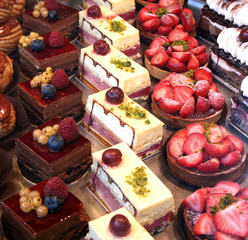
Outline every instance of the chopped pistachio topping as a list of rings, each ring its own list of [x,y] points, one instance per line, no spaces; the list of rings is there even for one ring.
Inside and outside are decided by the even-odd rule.
[[[131,106],[132,102],[131,103],[123,104],[117,107],[121,110],[124,110],[126,112],[126,116],[132,118],[132,117],[136,119],[142,119],[147,117],[146,111],[145,110],[140,108],[139,106],[133,107]]]
[[[131,173],[131,175],[125,177],[127,178],[126,182],[130,185],[132,185],[133,189],[133,190],[136,194],[140,196],[145,197],[149,194],[150,191],[146,186],[148,182],[147,174],[145,170],[147,169],[143,166],[139,167],[136,167]]]
[[[195,70],[191,69],[189,71],[184,74],[186,76],[191,78],[193,77],[194,71]],[[193,81],[194,83],[195,81],[193,79],[192,79]]]
[[[108,22],[110,26],[111,31],[115,32],[119,32],[120,33],[126,30],[126,27],[124,23],[124,20],[118,21],[113,21],[109,20]]]
[[[110,61],[111,64],[115,64],[115,66],[121,70],[124,70],[126,72],[133,72],[131,73],[135,72],[135,68],[131,66],[133,65],[132,64],[130,60],[128,59],[130,58],[125,58],[121,57],[123,58],[112,57]]]
[[[150,124],[150,120],[148,118],[146,121],[145,119],[145,124]]]
[[[173,46],[179,45],[183,46],[184,50],[188,50],[188,45],[186,41],[182,40],[177,40],[173,42],[172,45]]]
[[[155,14],[159,16],[159,17],[163,17],[162,16],[167,14],[167,9],[163,7],[161,8],[159,8],[156,12]]]

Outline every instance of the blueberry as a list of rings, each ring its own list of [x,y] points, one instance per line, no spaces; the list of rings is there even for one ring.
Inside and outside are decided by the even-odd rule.
[[[53,135],[49,138],[48,142],[48,146],[50,150],[50,151],[54,152],[58,152],[61,151],[62,147],[63,149],[64,144],[64,140],[61,136],[56,134],[57,135]]]
[[[44,85],[41,89],[42,96],[46,99],[49,99],[55,96],[56,92],[56,90],[54,86],[50,84],[46,84],[48,85]]]
[[[64,201],[63,198],[55,196],[46,196],[45,199],[45,205],[47,206],[49,213],[56,213],[60,211],[62,207]]]
[[[49,20],[57,20],[58,16],[58,12],[55,10],[50,10],[48,16]]]
[[[45,49],[45,45],[43,40],[39,39],[35,39],[37,40],[33,40],[31,44],[31,47],[33,51],[38,51],[36,52],[41,51]]]

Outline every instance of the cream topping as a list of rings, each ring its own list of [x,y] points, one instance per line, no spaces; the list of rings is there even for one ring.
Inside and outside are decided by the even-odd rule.
[[[248,97],[248,76],[244,78],[241,84],[240,90],[242,91],[244,97]]]

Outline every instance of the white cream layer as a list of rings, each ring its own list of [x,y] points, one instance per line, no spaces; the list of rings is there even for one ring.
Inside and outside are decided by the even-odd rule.
[[[81,49],[80,61],[80,65],[83,65],[86,70],[90,72],[98,78],[101,82],[106,84],[110,87],[118,85],[117,78],[119,82],[119,87],[128,95],[144,89],[151,86],[150,76],[148,71],[143,67],[139,64],[129,58],[124,54],[114,47],[110,45],[110,52],[103,56],[95,53],[92,46],[87,47]],[[122,59],[122,61],[131,61],[131,67],[135,67],[135,72],[127,71],[117,68],[115,64],[111,64],[110,62],[112,58],[118,59]],[[113,76],[108,77],[107,71],[113,75]],[[94,65],[92,59],[98,63],[97,65]]]
[[[244,97],[248,97],[248,76],[244,78],[241,84],[240,90],[241,90]]]
[[[114,167],[109,167],[102,162],[102,155],[105,149],[92,154],[93,159],[93,163],[91,168],[93,172],[96,172],[98,163],[103,168],[116,184],[110,184],[105,173],[103,175],[103,171],[99,171],[97,175],[103,183],[112,193],[115,196],[119,203],[132,213],[134,216],[134,211],[131,205],[124,205],[123,198],[123,194],[126,196],[135,208],[137,212],[135,218],[141,225],[152,224],[155,220],[160,218],[164,216],[169,212],[174,210],[174,200],[172,195],[170,191],[159,179],[144,163],[125,143],[120,143],[110,148],[116,148],[120,150],[122,154],[122,161],[118,166]],[[148,181],[146,187],[150,191],[146,197],[139,196],[133,191],[133,187],[126,182],[128,175],[129,177],[136,167],[141,167],[145,167],[145,171],[147,174]],[[119,187],[120,188],[122,192],[119,191]]]
[[[133,140],[133,144],[132,148],[134,152],[138,153],[148,149],[155,144],[159,144],[161,142],[163,135],[163,123],[148,111],[143,108],[137,103],[132,100],[125,94],[122,104],[126,104],[130,103],[133,108],[138,107],[146,112],[147,117],[140,119],[131,118],[126,116],[126,111],[118,109],[119,104],[112,104],[106,101],[105,96],[108,89],[88,96],[86,107],[86,111],[91,114],[91,116],[103,125],[105,129],[106,129],[120,140],[126,143],[131,147]],[[125,123],[123,127],[121,124],[119,118]],[[106,116],[105,112],[106,108],[109,112]],[[146,120],[149,120],[150,124],[145,123]],[[133,133],[132,127],[135,131]]]
[[[79,14],[79,27],[87,32],[91,35],[93,35],[98,39],[102,39],[102,37],[101,33],[102,33],[107,36],[102,40],[104,40],[109,44],[111,44],[110,38],[113,41],[112,45],[121,51],[125,51],[125,50],[133,47],[140,44],[139,35],[139,31],[127,22],[117,15],[111,10],[103,6],[100,6],[102,15],[101,17],[93,19],[93,18],[87,16],[87,10],[80,11]],[[121,32],[114,32],[110,29],[110,25],[108,22],[109,20],[114,21],[122,21],[122,23],[126,26],[126,30],[125,30]],[[90,25],[90,23],[93,27],[93,30]],[[82,21],[85,19],[87,21]]]

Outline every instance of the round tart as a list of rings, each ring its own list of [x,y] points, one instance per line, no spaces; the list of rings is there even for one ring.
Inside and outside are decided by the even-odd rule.
[[[246,239],[248,235],[248,230],[247,226],[248,218],[248,204],[247,200],[248,194],[248,187],[241,189],[241,186],[237,183],[230,181],[220,181],[212,188],[202,188],[197,190],[186,198],[182,203],[178,211],[178,221],[181,228],[185,234],[185,238],[192,240],[206,240],[241,239]]]
[[[152,1],[140,0],[135,0],[136,4],[136,8],[139,9],[140,9],[145,6],[151,3],[152,2],[157,2],[155,3],[160,2],[162,2],[163,1]],[[185,0],[179,0],[180,4],[185,7],[186,5],[187,7],[187,2],[188,2],[187,0],[183,1]],[[166,3],[171,4],[172,1],[170,0],[163,0],[164,3],[165,1],[165,3],[168,2]]]
[[[10,14],[10,5],[9,1],[1,1],[0,4],[0,23],[4,22],[5,21],[9,18]]]
[[[186,128],[181,130],[172,136],[166,147],[167,159],[168,166],[171,172],[179,179],[186,183],[191,185],[208,187],[214,185],[221,180],[228,180],[233,181],[240,177],[245,168],[246,162],[246,151],[241,140],[227,132],[226,129],[215,124],[200,123],[189,124]]]
[[[2,52],[0,52],[0,93],[3,93],[7,88],[9,86],[13,79],[13,75],[14,73],[12,60],[5,54]]]
[[[11,15],[14,15],[12,16],[17,17],[21,15],[24,12],[25,8],[24,10],[25,4],[25,0],[10,0],[11,8],[10,7]]]

